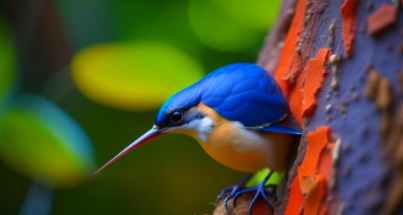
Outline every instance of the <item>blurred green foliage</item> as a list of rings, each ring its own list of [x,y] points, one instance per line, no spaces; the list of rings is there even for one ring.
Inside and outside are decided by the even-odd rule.
[[[84,49],[76,54],[72,62],[72,70],[73,78],[78,88],[87,96],[93,100],[112,107],[130,110],[145,110],[156,109],[160,107],[166,99],[183,88],[197,81],[202,78],[204,73],[199,62],[181,50],[162,43],[143,41],[133,43],[117,43],[94,45]]]
[[[17,18],[26,26],[34,26],[34,34],[27,33],[10,19],[10,28],[5,28],[6,21],[0,22],[0,103],[7,95],[12,97],[0,114],[0,173],[0,189],[5,194],[0,196],[0,214],[17,214],[33,177],[40,177],[58,187],[70,187],[56,191],[51,214],[209,214],[214,209],[211,204],[222,189],[239,181],[243,174],[222,166],[209,157],[194,140],[185,136],[175,135],[163,137],[134,151],[89,180],[84,180],[94,166],[93,142],[99,167],[152,126],[159,105],[172,94],[201,78],[210,71],[227,64],[237,62],[254,62],[261,47],[265,36],[273,23],[279,8],[280,0],[267,1],[263,0],[239,1],[226,0],[126,1],[104,0],[56,0],[43,7],[38,4],[26,6],[24,0],[16,10],[26,8],[34,10]],[[69,53],[63,47],[72,49],[71,64],[58,64],[53,62],[63,62],[55,51]],[[37,11],[52,17],[44,19],[29,17]],[[34,83],[46,83],[38,89]],[[26,93],[42,95],[27,97]],[[8,14],[5,7],[2,12]]]
[[[5,20],[3,20],[0,15],[0,112],[1,110],[2,104],[9,94],[12,89],[16,75],[16,56],[14,44],[11,36],[9,31],[6,26]]]
[[[11,104],[4,115],[0,131],[0,157],[9,165],[23,174],[33,178],[39,178],[54,186],[69,187],[83,181],[89,175],[94,171],[94,157],[91,143],[84,131],[72,119],[56,106],[43,98],[31,95],[19,95]]]
[[[189,6],[189,18],[192,28],[199,39],[206,45],[219,51],[228,52],[238,52],[243,51],[262,41],[262,36],[266,34],[269,28],[277,16],[277,10],[267,11],[269,10],[258,10],[258,8],[278,8],[280,1],[270,1],[256,0],[244,1],[222,0],[191,0]]]

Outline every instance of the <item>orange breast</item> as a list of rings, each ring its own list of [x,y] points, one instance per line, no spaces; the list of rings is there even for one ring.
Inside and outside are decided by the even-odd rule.
[[[292,136],[284,134],[268,132],[260,132],[243,127],[239,122],[228,121],[212,109],[201,103],[195,108],[204,113],[213,121],[213,128],[210,133],[203,134],[206,138],[200,138],[200,134],[192,130],[175,130],[171,133],[179,133],[186,134],[196,139],[205,151],[214,159],[220,163],[228,167],[239,171],[248,172],[255,172],[268,167],[272,170],[282,172],[285,167],[289,145],[292,141]]]
[[[244,128],[240,123],[228,121],[217,113],[214,110],[203,104],[199,104],[196,108],[202,111],[214,121],[214,128],[210,134],[207,134],[207,142],[205,142],[199,138],[194,136],[198,141],[204,150],[213,158],[222,164],[233,169],[246,172],[255,172],[267,167],[269,167],[274,170],[281,170],[283,165],[276,165],[276,162],[284,163],[286,161],[276,160],[278,156],[275,155],[278,148],[274,142],[276,139],[280,139],[280,143],[290,140],[282,134],[268,133],[267,132],[263,134]]]

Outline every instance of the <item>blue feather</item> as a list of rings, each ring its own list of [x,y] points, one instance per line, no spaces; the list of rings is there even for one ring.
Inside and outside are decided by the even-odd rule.
[[[302,131],[300,130],[294,130],[289,128],[283,127],[279,125],[272,125],[265,128],[259,129],[256,129],[260,131],[272,132],[279,133],[283,133],[293,135],[302,135]]]
[[[290,114],[288,103],[280,87],[272,76],[262,68],[256,65],[248,63],[236,63],[220,68],[214,71],[196,83],[182,90],[167,100],[158,113],[156,120],[156,125],[162,125],[167,119],[170,113],[179,110],[186,111],[202,102],[230,121],[238,121],[247,127],[251,127],[265,125],[276,122]],[[286,129],[281,129],[283,125],[275,125],[265,128],[276,132],[287,133],[293,132]]]
[[[294,135],[302,135],[302,130],[299,124],[294,117],[290,114],[284,119],[280,121],[272,123],[272,124],[266,127],[262,128],[254,129],[256,130],[272,132],[283,133]]]

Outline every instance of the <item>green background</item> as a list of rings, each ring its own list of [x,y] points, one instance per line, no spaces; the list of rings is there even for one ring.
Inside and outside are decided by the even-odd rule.
[[[266,35],[275,20],[281,1],[258,0],[244,1],[222,0],[181,0],[177,1],[155,0],[151,1],[81,0],[47,1],[45,9],[39,3],[29,8],[44,11],[49,5],[57,19],[33,19],[28,15],[22,16],[22,23],[35,23],[31,34],[19,31],[20,27],[13,17],[12,9],[18,11],[29,3],[22,1],[3,5],[0,17],[0,84],[0,214],[18,214],[22,206],[32,180],[44,167],[32,167],[33,164],[52,163],[52,156],[43,156],[41,149],[50,144],[61,144],[56,147],[44,150],[55,153],[54,159],[62,163],[65,155],[73,165],[71,179],[66,176],[62,182],[51,178],[61,175],[50,175],[47,183],[54,187],[54,197],[50,214],[210,214],[214,208],[215,198],[223,188],[238,182],[244,174],[225,167],[210,158],[194,140],[187,136],[175,135],[165,136],[137,149],[96,175],[91,174],[138,137],[152,127],[158,108],[171,92],[184,87],[216,68],[235,62],[254,62]],[[46,105],[55,115],[38,114],[29,118],[27,106],[16,111],[13,104],[27,93],[39,96],[52,104]],[[119,90],[121,79],[129,76],[152,89],[133,84],[134,94],[127,94],[127,90]],[[52,23],[50,31],[56,29],[61,32],[56,39],[65,43],[52,43],[46,28],[41,27],[43,23]],[[90,151],[81,152],[75,136],[85,134],[91,140],[82,144],[90,144]],[[112,91],[124,100],[121,106],[104,94]],[[39,130],[45,135],[54,135],[61,140],[40,145],[46,139]],[[104,45],[123,48],[99,51],[92,48]],[[14,118],[31,123],[23,129],[15,124]],[[68,57],[60,60],[54,50],[59,50]],[[152,99],[144,100],[134,96],[140,92]],[[94,81],[108,84],[94,89]],[[67,119],[78,123],[70,126],[62,122]],[[64,147],[73,147],[74,151],[56,151]],[[14,141],[19,147],[7,147]],[[85,58],[79,54],[89,50]],[[150,42],[162,46],[150,46]],[[28,153],[29,159],[21,158]],[[27,139],[33,131],[32,139]],[[138,49],[139,43],[143,48]]]

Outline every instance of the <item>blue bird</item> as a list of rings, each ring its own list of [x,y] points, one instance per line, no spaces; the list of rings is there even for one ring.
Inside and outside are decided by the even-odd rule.
[[[248,63],[236,63],[215,70],[199,81],[175,94],[165,102],[158,112],[153,128],[140,137],[98,170],[96,174],[110,164],[134,149],[162,135],[175,133],[186,134],[197,140],[202,147],[213,159],[230,168],[244,172],[253,173],[268,167],[273,171],[281,172],[285,170],[288,152],[295,135],[301,135],[302,132],[300,126],[290,112],[288,103],[280,87],[272,76],[264,69],[256,65]],[[242,183],[224,191],[230,192],[225,201],[225,208],[231,214],[227,207],[228,199],[234,197],[234,203],[237,196],[246,192],[255,192],[256,195],[249,208],[250,213],[256,199],[261,195],[273,211],[272,206],[264,194],[275,196],[263,187],[270,176],[271,172],[260,185],[255,188],[242,188]]]

